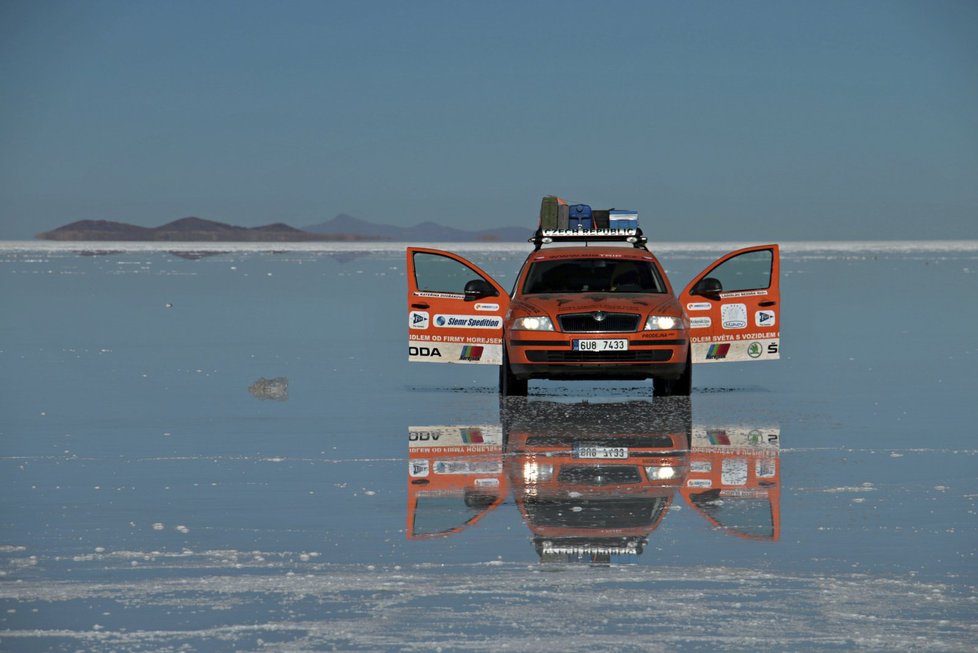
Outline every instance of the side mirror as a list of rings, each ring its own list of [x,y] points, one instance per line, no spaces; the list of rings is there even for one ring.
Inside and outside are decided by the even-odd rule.
[[[712,299],[719,299],[719,294],[723,291],[722,284],[718,279],[711,277],[707,277],[700,280],[691,291],[691,295],[700,295]]]
[[[475,279],[466,283],[464,289],[464,301],[469,302],[478,300],[485,297],[499,295],[493,286],[483,279]]]

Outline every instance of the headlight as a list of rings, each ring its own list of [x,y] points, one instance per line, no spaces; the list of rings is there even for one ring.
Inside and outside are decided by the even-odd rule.
[[[551,479],[553,475],[553,466],[549,464],[539,464],[534,461],[526,461],[523,467],[523,478],[525,482],[532,483],[547,481]]]
[[[666,316],[657,316],[653,315],[648,318],[644,328],[647,330],[682,330],[684,327],[681,318]]]
[[[662,466],[660,467],[646,467],[645,470],[650,480],[666,480],[674,478],[676,474],[676,469],[671,466]]]
[[[514,330],[554,331],[554,327],[549,317],[543,316],[529,316],[515,319],[511,327]]]

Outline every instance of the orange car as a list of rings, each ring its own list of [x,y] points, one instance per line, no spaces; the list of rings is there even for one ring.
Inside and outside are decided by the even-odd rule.
[[[410,247],[407,251],[408,307],[408,352],[410,361],[500,365],[500,392],[504,395],[527,395],[528,379],[652,379],[655,396],[690,394],[693,363],[768,360],[779,358],[780,335],[779,246],[774,244],[751,247],[727,253],[694,278],[677,297],[660,263],[648,249],[640,228],[627,231],[536,232],[532,242],[536,245],[522,266],[511,294],[478,266],[455,254],[441,250]]]

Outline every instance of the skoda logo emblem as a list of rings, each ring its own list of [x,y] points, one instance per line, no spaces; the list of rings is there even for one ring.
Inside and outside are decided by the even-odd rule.
[[[760,343],[756,342],[752,342],[749,346],[747,352],[748,356],[755,359],[761,356],[763,351]]]
[[[603,322],[607,317],[607,313],[601,311],[597,311],[592,314],[592,316],[596,322]]]

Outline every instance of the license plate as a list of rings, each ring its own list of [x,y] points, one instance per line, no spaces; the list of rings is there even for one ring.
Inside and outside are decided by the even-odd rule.
[[[627,447],[613,447],[599,446],[577,445],[574,450],[574,457],[581,459],[628,459],[629,455]]]
[[[575,351],[596,352],[613,351],[628,351],[628,339],[590,339],[586,340],[580,339],[572,341],[572,349]]]

